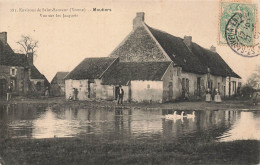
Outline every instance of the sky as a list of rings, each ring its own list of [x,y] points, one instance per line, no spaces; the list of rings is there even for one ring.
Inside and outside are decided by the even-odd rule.
[[[226,45],[219,45],[218,41],[220,10],[220,0],[214,0],[198,1],[192,0],[172,1],[164,0],[138,0],[118,1],[110,0],[90,1],[70,0],[48,1],[36,0],[34,1],[0,0],[0,31],[6,31],[8,35],[8,44],[15,50],[19,50],[19,45],[15,43],[21,39],[21,35],[29,35],[34,39],[39,41],[39,47],[37,50],[37,55],[34,61],[35,66],[51,81],[57,71],[70,71],[78,65],[84,58],[93,57],[105,57],[109,55],[132,30],[132,22],[137,12],[145,12],[145,23],[152,27],[182,38],[185,36],[192,36],[192,40],[203,47],[209,49],[211,45],[216,46],[217,51],[233,70],[241,76],[244,81],[254,72],[256,65],[260,65],[260,56],[252,58],[243,57],[236,54]],[[42,9],[61,9],[69,11],[52,11],[46,12]],[[92,8],[103,9],[107,9],[110,11],[98,11],[94,12]],[[68,15],[73,15],[76,17],[67,17],[63,18],[63,14]],[[45,15],[54,15],[54,17],[42,17]],[[80,9],[84,11],[75,11],[75,9]],[[256,0],[251,3],[260,3]],[[61,15],[61,17],[56,17],[56,14]],[[259,21],[260,16],[256,19]]]

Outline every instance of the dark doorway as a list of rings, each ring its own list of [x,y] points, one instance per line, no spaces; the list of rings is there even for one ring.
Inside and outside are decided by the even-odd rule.
[[[118,98],[119,88],[117,85],[115,88],[115,100],[119,99]]]
[[[200,96],[201,96],[201,78],[199,76],[197,79],[197,95]]]
[[[4,79],[0,79],[0,96],[5,96],[6,94],[7,85],[7,81]]]
[[[224,86],[224,98],[226,95],[226,86]]]
[[[182,78],[182,83],[181,81],[182,87],[182,98],[185,98],[185,78]]]
[[[171,101],[173,97],[173,83],[171,82],[169,82],[169,87],[168,85],[169,90],[168,88],[169,92],[168,101]]]
[[[209,91],[213,91],[213,84],[212,80],[209,80],[208,83],[208,88],[211,90]]]

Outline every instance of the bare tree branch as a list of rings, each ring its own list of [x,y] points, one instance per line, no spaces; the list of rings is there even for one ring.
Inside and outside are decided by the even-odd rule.
[[[36,48],[38,48],[38,46],[39,42],[37,40],[33,40],[29,35],[22,35],[21,38],[22,39],[16,42],[16,43],[20,45],[20,51],[24,53],[28,56],[28,53],[32,53],[35,57],[36,55]]]

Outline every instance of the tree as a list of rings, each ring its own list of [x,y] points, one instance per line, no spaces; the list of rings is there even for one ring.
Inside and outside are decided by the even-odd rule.
[[[260,82],[260,73],[253,73],[248,79],[246,84],[249,86],[254,87],[252,88],[257,89]]]
[[[39,43],[38,41],[33,39],[28,35],[22,35],[21,38],[22,39],[16,42],[16,43],[20,45],[21,48],[20,49],[21,52],[25,53],[28,58],[28,54],[31,53],[32,53],[34,57],[36,54],[36,48],[38,48],[38,43]]]

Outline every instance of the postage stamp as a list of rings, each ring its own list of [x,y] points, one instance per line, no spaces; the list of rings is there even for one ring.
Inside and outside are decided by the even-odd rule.
[[[254,57],[259,55],[260,54],[259,47],[260,49],[259,42],[259,33],[255,31],[256,13],[256,5],[254,4],[233,3],[225,2],[221,2],[221,9],[219,37],[219,44],[222,45],[227,45],[236,53],[243,56],[248,57]]]

